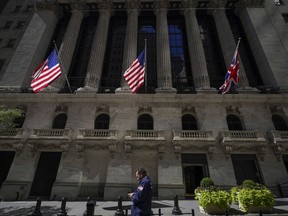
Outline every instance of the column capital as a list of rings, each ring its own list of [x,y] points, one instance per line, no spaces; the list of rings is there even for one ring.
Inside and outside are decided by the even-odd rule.
[[[208,7],[215,8],[226,7],[226,5],[228,1],[229,0],[212,0],[208,3]]]
[[[35,10],[47,10],[58,11],[59,9],[59,4],[55,2],[52,3],[44,1],[36,1],[35,6]]]
[[[130,8],[130,10],[133,9],[140,9],[141,7],[140,1],[138,0],[127,0],[125,1],[127,9],[129,10]]]
[[[264,7],[265,0],[242,0],[244,1],[240,1],[236,4],[241,7],[241,6],[244,7]]]
[[[100,10],[113,10],[114,8],[113,1],[111,0],[99,0],[99,3],[98,1],[97,5]]]
[[[77,3],[79,2],[72,2],[74,3],[70,3],[71,10],[85,10],[89,8],[87,6],[86,3],[82,2]]]
[[[168,9],[169,3],[169,1],[167,0],[154,0],[153,5],[156,10],[159,9]]]
[[[195,8],[197,7],[197,0],[182,0],[181,5],[182,8],[187,9],[192,8],[190,9]]]

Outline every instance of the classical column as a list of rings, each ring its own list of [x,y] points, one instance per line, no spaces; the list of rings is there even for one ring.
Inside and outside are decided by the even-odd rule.
[[[155,7],[156,19],[156,33],[157,55],[157,83],[158,87],[156,90],[157,93],[166,92],[170,92],[175,93],[176,89],[172,88],[172,79],[171,60],[169,42],[168,26],[167,17],[167,13],[168,1],[164,0],[155,0],[154,3]]]
[[[200,34],[198,22],[197,23],[196,10],[197,2],[193,1],[183,0],[181,5],[185,8],[184,13],[187,32],[188,41],[190,58],[191,65],[194,83],[194,86],[197,91],[208,91],[214,90],[210,86],[210,81],[206,63],[204,50]]]
[[[264,86],[276,88],[280,88],[280,91],[287,91],[287,81],[287,77],[283,74],[287,74],[288,63],[287,59],[288,59],[286,50],[283,45],[275,28],[264,7],[264,2],[266,7],[269,7],[269,3],[268,3],[263,0],[253,1],[249,1],[239,1],[236,8],[235,12],[239,17],[244,29],[252,51],[254,57],[260,72],[261,72],[261,77],[264,83]]]
[[[30,88],[31,81],[33,72],[43,61],[45,57],[46,51],[50,44],[52,36],[56,26],[59,19],[62,14],[59,13],[59,5],[55,4],[50,4],[43,1],[38,1],[36,11],[33,15],[10,61],[0,82],[1,89],[9,91],[14,91],[16,92],[21,91],[21,88]]]
[[[122,73],[124,73],[126,69],[128,69],[133,62],[136,58],[138,54],[137,53],[137,47],[138,27],[138,13],[139,13],[138,9],[140,5],[138,0],[128,0],[126,1],[128,17],[126,31],[125,36],[125,40],[123,58],[122,69]],[[127,92],[131,93],[131,92],[127,83],[122,74],[121,79],[121,88],[116,89],[116,92]]]
[[[92,92],[98,91],[101,75],[104,61],[106,44],[107,40],[109,23],[112,12],[112,10],[113,6],[111,1],[102,1],[98,3],[98,8],[100,9],[99,13],[99,17],[95,34],[93,41],[87,72],[86,77],[85,84],[84,88],[80,88],[76,91],[82,92],[80,91],[94,91]]]
[[[225,8],[225,2],[221,2],[216,0],[213,0],[210,5],[214,8],[217,8],[212,11],[212,12],[217,30],[218,36],[220,42],[222,53],[223,54],[226,67],[227,69],[230,65],[236,48],[237,41],[236,43],[228,20],[225,11],[224,6]],[[240,69],[239,74],[240,80],[238,86],[240,87],[239,90],[243,89],[247,89],[249,88],[249,84],[245,71],[244,67],[241,60],[241,53],[239,53],[239,63]]]
[[[82,4],[73,4],[71,5],[72,9],[72,14],[68,25],[65,33],[64,38],[59,50],[59,57],[61,65],[62,70],[62,74],[56,81],[51,84],[53,90],[54,87],[57,90],[61,89],[65,84],[66,82],[65,75],[68,76],[69,68],[70,70],[71,63],[74,53],[75,48],[77,41],[80,29],[84,15],[83,11],[84,5]]]

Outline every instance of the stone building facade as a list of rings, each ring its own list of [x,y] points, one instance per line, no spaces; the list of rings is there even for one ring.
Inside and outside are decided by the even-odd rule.
[[[137,184],[134,174],[136,168],[145,167],[153,183],[154,199],[171,199],[175,193],[181,198],[191,198],[202,177],[211,177],[217,185],[227,189],[249,179],[267,185],[278,196],[287,196],[288,162],[288,36],[288,0],[275,1],[271,0],[156,0],[93,0],[19,1],[9,0],[1,12],[0,46],[0,101],[2,105],[13,108],[17,107],[23,111],[23,116],[16,121],[17,128],[2,129],[0,133],[0,197],[4,200],[26,200],[41,196],[48,199],[59,199],[64,196],[71,200],[85,199],[89,195],[96,199],[115,200],[119,196],[126,197],[128,191],[134,190]],[[32,73],[54,48],[58,47],[62,75],[46,89],[36,94],[32,92],[30,85]],[[123,73],[143,49],[147,39],[146,84],[133,95],[123,77]],[[218,90],[223,83],[225,74],[233,56],[239,37],[240,75],[239,87],[226,94],[221,94]],[[11,39],[15,40],[12,47],[2,46]],[[15,23],[22,25],[21,30],[12,28]]]

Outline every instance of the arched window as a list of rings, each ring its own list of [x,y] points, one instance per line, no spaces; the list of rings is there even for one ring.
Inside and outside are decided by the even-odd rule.
[[[67,119],[67,115],[64,113],[60,113],[62,114],[59,114],[55,117],[53,122],[52,129],[64,129],[66,124]]]
[[[226,118],[229,130],[243,130],[242,124],[240,120],[236,115],[231,114],[226,117]]]
[[[194,116],[189,114],[186,114],[182,116],[182,130],[198,130],[197,121]]]
[[[274,114],[273,116],[272,114],[272,119],[275,129],[275,130],[284,131],[288,131],[288,127],[286,122],[284,118],[279,115]]]
[[[20,117],[18,117],[13,120],[13,124],[15,125],[15,128],[22,128],[23,125],[26,117],[26,114],[24,113],[22,113]]]
[[[106,114],[101,114],[96,117],[94,125],[94,129],[109,129],[110,116]]]
[[[148,114],[143,114],[138,117],[138,121],[137,128],[140,130],[153,130],[153,118]]]

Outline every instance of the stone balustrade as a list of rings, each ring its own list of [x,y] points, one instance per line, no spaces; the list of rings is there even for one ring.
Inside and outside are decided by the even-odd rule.
[[[110,139],[117,139],[117,132],[116,130],[112,130],[90,129],[79,129],[79,133],[77,137],[77,139]]]
[[[125,136],[125,140],[142,139],[162,140],[165,140],[164,135],[164,131],[152,130],[127,130]]]
[[[0,132],[0,137],[5,138],[21,138],[23,134],[24,130],[25,129],[14,128],[11,128],[7,129],[1,129]]]
[[[49,138],[66,139],[70,139],[70,138],[72,134],[72,130],[70,129],[35,129],[34,128],[33,133],[30,137],[31,139],[35,138],[42,139]]]

